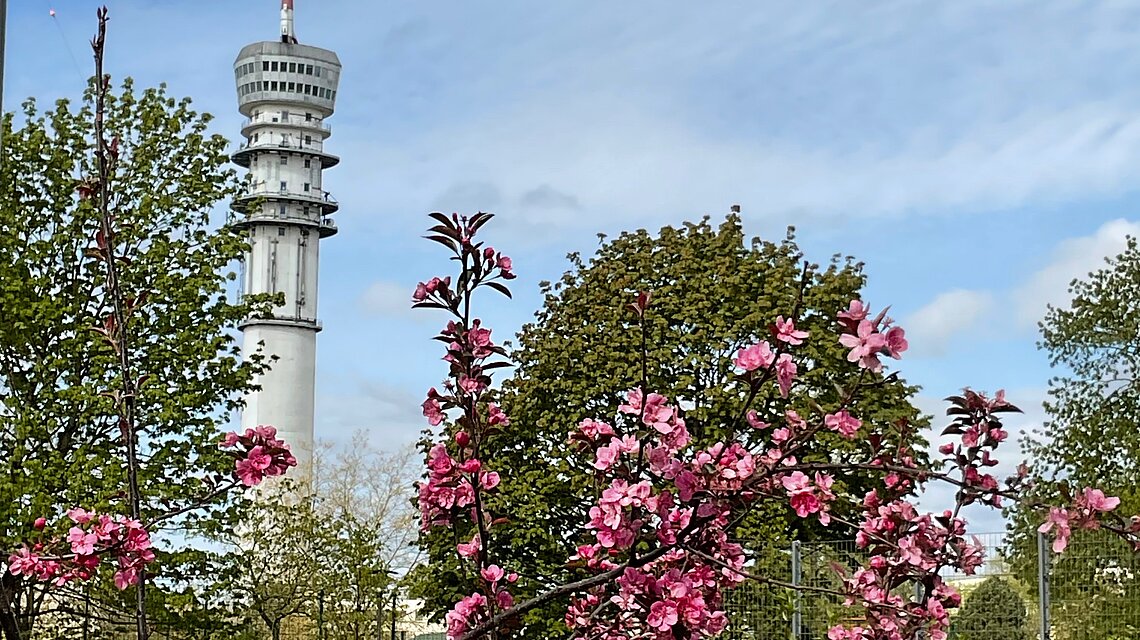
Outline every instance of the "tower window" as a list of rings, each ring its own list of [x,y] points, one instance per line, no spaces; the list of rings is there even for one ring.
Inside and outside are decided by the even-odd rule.
[[[311,112],[306,112],[305,116],[306,118],[306,122],[308,122],[312,120],[312,116]]]
[[[270,71],[270,62],[268,61],[263,61],[262,64],[262,70],[265,71]]]
[[[286,232],[286,231],[285,227],[281,226],[283,227],[278,227],[278,235],[281,236],[285,236]]]
[[[255,133],[253,137],[253,142],[257,142],[259,137],[259,133]]]
[[[278,82],[276,81],[271,81],[271,91],[275,91],[274,92],[278,91]]]
[[[288,156],[283,154],[280,157],[280,161],[279,161],[281,165],[287,165],[288,163]]]
[[[280,184],[280,191],[284,193],[285,192],[287,191],[287,182],[285,181],[281,181]]]
[[[294,73],[297,71],[296,67],[296,63],[290,61],[288,70],[290,73]]]
[[[289,82],[287,91],[290,92],[295,92],[295,83],[291,82]]]
[[[306,74],[309,75],[313,75],[313,71],[314,71],[313,65],[307,65],[306,68]]]
[[[305,144],[307,145],[311,145],[312,143],[312,138],[310,135],[306,135],[305,138]]]
[[[321,67],[316,65],[315,70],[315,76],[317,77],[321,77]]]
[[[278,208],[278,212],[281,217],[282,215],[282,217],[286,215],[286,206],[284,203],[280,203]]]
[[[310,183],[304,183],[303,187],[303,191],[305,192],[309,192],[310,190]]]
[[[304,168],[311,168],[311,161],[309,158],[305,158],[304,163]]]
[[[303,214],[306,216],[308,216],[310,212],[310,208],[308,206],[304,206],[303,209]]]
[[[273,61],[269,64],[271,64],[271,71],[278,71],[278,63],[277,61]]]

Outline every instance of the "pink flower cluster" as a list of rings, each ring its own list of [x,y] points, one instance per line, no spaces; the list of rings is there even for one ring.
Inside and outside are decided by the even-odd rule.
[[[749,380],[755,379],[755,373],[765,374],[775,365],[775,374],[782,397],[787,397],[797,373],[797,366],[791,354],[774,352],[767,340],[762,342],[740,349],[733,361],[735,366],[744,371]],[[777,322],[777,338],[791,345],[800,345],[809,333],[796,330],[791,319],[784,321],[782,317]]]
[[[1101,490],[1086,487],[1076,498],[1071,507],[1067,508],[1051,507],[1045,523],[1040,526],[1039,532],[1053,534],[1053,549],[1057,554],[1064,551],[1074,528],[1094,530],[1100,528],[1100,516],[1116,509],[1120,503],[1120,498],[1106,496]],[[1132,529],[1137,529],[1134,521]]]
[[[845,581],[849,596],[848,604],[862,603],[867,625],[850,628],[840,626],[832,629],[828,637],[834,639],[885,640],[907,640],[922,632],[932,640],[946,640],[950,609],[960,605],[960,595],[940,577],[939,570],[948,566],[965,575],[973,575],[984,560],[983,546],[975,539],[972,543],[965,540],[965,521],[948,511],[937,518],[929,514],[920,515],[911,503],[901,499],[885,502],[876,490],[871,490],[865,497],[863,503],[865,516],[856,538],[858,546],[870,550],[873,554],[867,565],[859,569]],[[915,601],[894,589],[898,584],[926,584],[926,591]]]
[[[44,537],[25,544],[8,558],[8,570],[13,574],[61,586],[70,582],[88,580],[94,576],[104,555],[114,563],[114,581],[117,588],[124,589],[139,582],[142,570],[155,559],[149,534],[138,521],[122,516],[101,515],[76,508],[68,510],[67,515],[72,524],[64,537]],[[42,530],[47,526],[44,518],[36,520],[35,529]]]
[[[828,505],[835,500],[836,495],[830,490],[834,483],[833,478],[826,474],[817,472],[813,481],[801,471],[796,471],[781,478],[781,483],[786,490],[790,506],[801,519],[817,513],[820,523],[826,526],[830,523],[831,518],[828,512]]]
[[[289,445],[276,437],[277,432],[275,427],[262,425],[252,429],[246,429],[244,433],[231,432],[226,434],[220,446],[226,449],[237,449],[234,453],[237,460],[235,466],[235,475],[245,486],[250,487],[260,484],[265,478],[284,475],[289,468],[297,465],[297,461],[291,452]]]
[[[939,451],[951,466],[959,469],[961,475],[960,498],[964,506],[983,501],[995,507],[1001,507],[1003,488],[996,477],[987,471],[999,464],[991,453],[1009,437],[997,416],[1001,412],[1020,411],[1005,401],[1004,391],[998,391],[992,399],[983,394],[965,388],[961,396],[947,398],[955,407],[954,411],[958,417],[943,431],[943,435],[960,435],[960,442],[949,442],[939,446]],[[1016,489],[1021,479],[1015,478],[1010,480],[1004,488],[1007,492]]]
[[[849,332],[840,336],[839,340],[842,345],[851,349],[848,355],[848,360],[874,372],[882,371],[882,364],[879,358],[883,354],[898,360],[909,346],[903,328],[893,325],[892,320],[885,315],[886,311],[880,312],[876,318],[868,320],[870,309],[858,300],[851,300],[848,310],[838,313],[839,320],[844,329]]]
[[[460,462],[452,459],[443,443],[438,443],[431,448],[428,457],[428,481],[420,484],[418,502],[421,512],[421,530],[425,531],[434,526],[447,526],[454,522],[455,518],[475,503],[476,484],[483,490],[492,490],[500,483],[500,475],[496,472],[483,470],[481,462],[474,458],[467,458]],[[459,432],[455,438],[457,442],[470,443],[469,436],[464,432]]]

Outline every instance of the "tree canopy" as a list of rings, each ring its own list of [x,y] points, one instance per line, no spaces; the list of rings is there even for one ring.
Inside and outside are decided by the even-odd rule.
[[[952,618],[951,635],[958,640],[1029,640],[1037,635],[1032,631],[1028,618],[1026,602],[1009,581],[1001,577],[993,576],[985,580],[967,596],[960,611]]]
[[[93,328],[104,325],[110,309],[102,269],[87,250],[96,242],[99,211],[78,192],[94,168],[93,87],[77,108],[64,99],[44,113],[28,100],[17,128],[10,113],[3,118],[3,161],[0,165],[0,307],[6,323],[0,338],[0,494],[0,548],[15,549],[38,516],[54,516],[76,505],[125,513],[123,440],[110,392],[115,371],[114,354]],[[106,137],[117,141],[119,160],[107,184],[121,258],[120,281],[136,306],[131,318],[132,356],[142,386],[136,401],[144,520],[199,499],[205,491],[198,477],[230,473],[233,462],[218,451],[219,429],[267,362],[257,353],[241,358],[232,328],[247,315],[266,312],[273,301],[264,296],[247,296],[236,302],[228,289],[246,242],[234,228],[211,220],[212,209],[234,196],[240,185],[227,157],[227,140],[207,132],[211,116],[192,111],[189,99],[175,100],[161,87],[138,92],[129,79],[108,99],[105,121]],[[0,579],[0,626],[9,639],[25,636],[43,600],[43,591],[5,572]],[[195,522],[214,521],[228,513],[228,502],[185,517],[180,523],[192,529]],[[160,571],[184,552],[168,546]]]
[[[603,242],[590,260],[571,253],[570,268],[557,283],[541,283],[545,305],[521,331],[512,357],[518,369],[503,386],[500,399],[512,423],[490,442],[504,477],[502,493],[492,498],[495,513],[512,513],[512,521],[497,528],[489,545],[521,575],[518,588],[521,598],[572,575],[565,562],[572,555],[596,482],[594,471],[569,453],[565,440],[580,420],[604,416],[645,378],[648,389],[675,399],[697,444],[710,444],[724,438],[747,389],[730,384],[735,351],[768,336],[773,317],[796,311],[796,328],[820,332],[866,284],[861,263],[837,256],[824,266],[805,261],[791,230],[783,241],[746,240],[739,215],[730,215],[716,228],[708,220],[661,229],[657,236],[640,229]],[[858,400],[850,411],[866,424],[886,429],[894,440],[923,450],[915,429],[925,423],[909,400],[916,389],[891,376]],[[422,538],[431,563],[419,573],[416,590],[439,616],[475,584],[456,557],[452,535],[433,531]],[[852,383],[862,375],[841,345],[811,340],[802,348],[810,367],[800,373],[800,382],[821,405],[837,398],[836,383]],[[753,547],[822,535],[820,527],[790,531],[788,512],[753,512],[731,534]],[[532,611],[524,621],[526,637],[549,637],[564,602]],[[638,291],[653,292],[645,345],[625,308]],[[842,457],[859,446],[836,435],[823,438],[816,456]],[[779,394],[768,388],[753,406],[762,414],[775,405]],[[838,480],[856,488],[871,480],[847,476]],[[642,370],[641,350],[646,350],[648,365]],[[845,531],[830,530],[829,537],[845,536]]]

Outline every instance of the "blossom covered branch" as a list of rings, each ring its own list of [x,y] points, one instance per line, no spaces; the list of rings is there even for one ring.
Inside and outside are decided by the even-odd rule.
[[[999,507],[1024,495],[1025,469],[1003,481],[994,476],[997,449],[1008,437],[999,416],[1015,409],[1000,392],[991,397],[969,390],[949,399],[952,421],[943,434],[957,439],[940,447],[946,471],[919,464],[906,445],[887,446],[881,426],[860,419],[853,408],[861,390],[882,382],[886,359],[899,360],[908,348],[907,334],[882,311],[875,314],[858,298],[835,312],[836,335],[820,337],[798,327],[797,308],[757,332],[769,338],[741,347],[732,362],[742,418],[721,442],[694,443],[678,404],[640,382],[611,415],[584,420],[569,432],[569,444],[593,470],[602,490],[583,517],[582,540],[570,560],[594,575],[517,603],[509,590],[515,575],[496,564],[491,533],[507,514],[490,514],[481,497],[504,481],[492,468],[495,452],[487,449],[489,435],[510,426],[510,419],[488,397],[493,369],[504,366],[505,352],[491,341],[491,330],[470,315],[473,293],[484,285],[509,295],[501,280],[513,278],[510,259],[474,240],[490,214],[468,217],[436,215],[429,239],[447,247],[461,267],[455,276],[435,277],[419,284],[413,295],[414,306],[448,310],[454,318],[436,339],[446,344],[449,377],[442,392],[431,388],[421,408],[430,425],[444,428],[428,454],[428,475],[418,490],[423,528],[454,527],[461,538],[455,553],[470,562],[479,588],[459,601],[446,617],[451,640],[468,640],[501,630],[506,621],[556,597],[571,596],[564,621],[578,638],[660,640],[717,636],[727,627],[723,591],[758,576],[746,570],[745,549],[728,539],[731,529],[749,510],[776,502],[801,519],[813,519],[826,526],[837,520],[855,529],[857,544],[870,558],[842,581],[848,605],[862,610],[862,622],[829,630],[831,640],[903,640],[921,633],[932,640],[946,640],[950,610],[961,603],[960,595],[940,577],[948,569],[972,575],[983,562],[983,546],[968,536],[961,510],[972,503]],[[1044,507],[1042,531],[1052,535],[1059,553],[1074,528],[1106,528],[1140,545],[1140,519],[1124,520],[1113,513],[1120,500],[1086,487],[1068,505]],[[858,381],[827,408],[797,386],[797,380],[819,364],[797,353],[812,340],[833,340],[845,347]],[[956,487],[955,501],[937,515],[919,512],[914,493],[933,481]],[[835,433],[857,445],[856,460],[821,462],[809,456],[824,433]],[[840,473],[874,474],[881,485],[862,495],[853,495],[835,480]],[[782,406],[751,406],[767,385],[774,385]],[[629,305],[639,325],[651,311],[647,291]],[[861,515],[853,519],[834,515],[853,511]]]

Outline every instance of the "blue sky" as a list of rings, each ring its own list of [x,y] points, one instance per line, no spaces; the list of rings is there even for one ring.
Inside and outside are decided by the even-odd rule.
[[[407,311],[405,301],[414,284],[439,269],[441,255],[419,237],[429,210],[497,212],[492,241],[516,258],[516,302],[487,314],[501,339],[530,318],[539,301],[536,283],[562,273],[567,251],[591,251],[598,233],[674,224],[742,204],[749,233],[778,238],[793,223],[810,258],[822,261],[838,251],[866,261],[872,305],[890,304],[910,335],[913,352],[902,364],[903,375],[924,387],[921,404],[934,411],[938,399],[966,385],[982,389],[1004,388],[1028,413],[1013,423],[1022,430],[1041,423],[1040,405],[1051,371],[1033,343],[1045,302],[1066,303],[1065,284],[1123,247],[1124,235],[1139,231],[1140,143],[1140,5],[1120,2],[639,2],[368,2],[296,0],[300,41],[336,50],[345,65],[328,149],[343,161],[326,175],[326,187],[340,200],[339,235],[323,243],[317,437],[342,441],[359,428],[388,448],[414,439],[422,425],[416,405],[442,372],[429,342],[437,318]],[[275,0],[112,0],[108,68],[117,77],[132,75],[143,87],[162,82],[216,116],[215,130],[236,140],[239,126],[231,63],[242,44],[277,37]],[[45,102],[78,93],[88,69],[96,3],[88,0],[19,0],[10,8],[6,108],[31,95]]]

